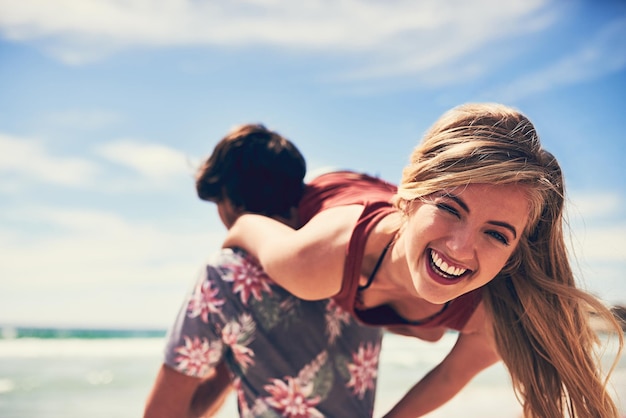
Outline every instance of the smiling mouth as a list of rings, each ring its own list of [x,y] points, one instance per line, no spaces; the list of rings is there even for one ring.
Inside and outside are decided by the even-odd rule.
[[[443,278],[450,280],[455,280],[460,278],[472,270],[462,268],[449,265],[440,257],[438,253],[431,249],[429,251],[430,265],[433,271]]]

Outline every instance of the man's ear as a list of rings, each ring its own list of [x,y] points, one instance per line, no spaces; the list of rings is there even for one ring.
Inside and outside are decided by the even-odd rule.
[[[218,209],[218,213],[222,222],[228,230],[233,225],[237,218],[241,216],[244,212],[242,207],[236,207],[230,199],[226,198],[221,198],[217,203]]]
[[[231,203],[231,206],[233,214],[236,218],[237,218],[246,213],[248,213],[247,212],[243,206],[236,206]]]

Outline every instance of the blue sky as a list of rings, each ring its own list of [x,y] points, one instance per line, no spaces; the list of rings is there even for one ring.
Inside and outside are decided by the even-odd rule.
[[[219,247],[225,234],[214,206],[196,199],[192,176],[196,166],[231,127],[245,122],[262,122],[293,140],[305,155],[310,171],[329,166],[362,170],[397,183],[410,152],[428,127],[448,108],[469,101],[497,101],[519,108],[533,120],[547,149],[555,153],[565,171],[577,275],[583,285],[610,303],[626,303],[626,185],[624,123],[626,104],[626,5],[623,1],[479,0],[472,1],[266,0],[125,0],[0,0],[0,324],[168,327],[204,259]]]

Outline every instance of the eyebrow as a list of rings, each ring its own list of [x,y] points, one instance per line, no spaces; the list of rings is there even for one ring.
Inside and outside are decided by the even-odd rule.
[[[509,230],[513,235],[515,239],[517,238],[517,234],[515,228],[511,225],[505,222],[495,221],[488,221],[488,223],[493,225],[503,227]]]
[[[502,227],[509,230],[513,235],[514,239],[518,238],[517,237],[517,232],[515,228],[510,224],[506,222],[498,221],[489,221],[486,223],[493,225]],[[469,208],[465,202],[459,197],[450,193],[446,193],[442,195],[451,199],[457,203],[465,212],[469,214],[470,212]]]

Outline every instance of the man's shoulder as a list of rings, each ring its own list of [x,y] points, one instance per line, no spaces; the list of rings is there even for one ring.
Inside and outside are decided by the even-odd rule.
[[[223,248],[210,256],[206,261],[204,271],[201,278],[201,281],[211,283],[212,287],[221,289],[221,291],[228,293],[244,293],[244,300],[248,300],[247,295],[251,292],[259,298],[263,295],[268,294],[272,294],[277,291],[282,292],[281,288],[277,286],[265,272],[259,262],[251,255],[242,249],[238,248]]]
[[[206,263],[209,267],[220,268],[227,267],[233,265],[244,265],[248,264],[260,268],[260,264],[254,257],[244,250],[240,248],[223,248],[208,257]]]
[[[206,268],[221,271],[226,269],[239,268],[248,268],[250,273],[265,274],[258,260],[242,248],[221,248],[220,250],[210,255],[206,260]]]

